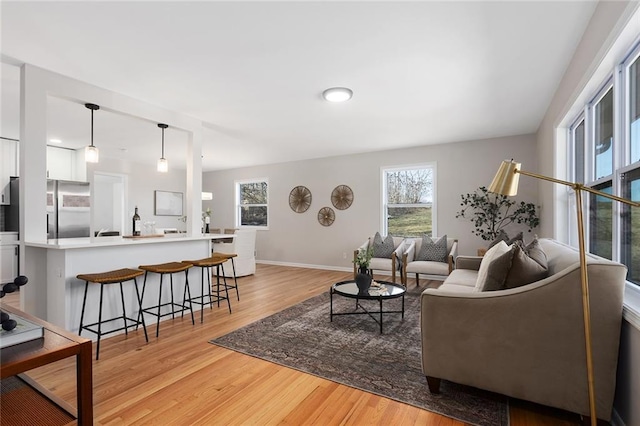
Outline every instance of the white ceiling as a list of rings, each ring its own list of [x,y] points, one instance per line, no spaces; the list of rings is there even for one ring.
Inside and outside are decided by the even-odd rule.
[[[597,3],[593,1],[433,2],[0,2],[2,62],[25,62],[205,121],[203,170],[215,170],[379,150],[532,133],[536,131]],[[101,110],[95,113],[95,143],[101,150],[101,156],[126,156],[155,163],[160,151],[160,130],[152,123]],[[80,147],[89,143],[90,112],[82,105],[50,98],[49,136],[63,139],[63,146]],[[2,137],[19,137],[17,68],[2,65]],[[166,155],[172,166],[184,163],[186,134],[169,128],[166,134]],[[330,104],[321,99],[322,90],[334,86],[351,87],[355,96],[344,104]]]

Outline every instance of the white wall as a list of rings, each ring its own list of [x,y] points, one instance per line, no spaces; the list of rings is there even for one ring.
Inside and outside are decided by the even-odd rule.
[[[213,192],[213,201],[203,203],[203,208],[212,207],[212,228],[234,227],[234,180],[266,177],[269,181],[269,230],[259,231],[257,239],[257,259],[292,264],[350,268],[353,250],[380,228],[381,206],[381,167],[433,162],[437,163],[437,234],[458,238],[460,242],[460,253],[475,254],[477,248],[487,244],[471,233],[472,225],[470,221],[454,218],[460,207],[460,195],[472,191],[482,185],[488,186],[502,160],[512,158],[522,161],[526,170],[537,171],[536,156],[536,142],[534,134],[493,139],[394,150],[205,173],[203,177],[203,190]],[[336,219],[331,227],[322,227],[317,220],[317,212],[322,207],[331,206],[330,193],[339,184],[349,185],[354,193],[354,202],[349,209],[342,211],[336,210]],[[303,184],[312,192],[312,205],[306,213],[298,214],[289,209],[288,198],[291,188]],[[522,179],[518,200],[537,203],[537,188],[532,180]]]
[[[156,228],[176,228],[183,231],[186,229],[186,224],[175,216],[155,216],[154,211],[154,191],[159,190],[183,193],[183,213],[186,214],[186,177],[184,169],[171,169],[166,173],[159,173],[154,166],[133,162],[107,158],[101,158],[99,163],[87,163],[88,180],[93,183],[93,175],[96,171],[126,175],[128,179],[124,235],[130,235],[132,231],[132,218],[136,205],[142,222],[151,221],[156,221]],[[199,219],[199,213],[195,219]]]

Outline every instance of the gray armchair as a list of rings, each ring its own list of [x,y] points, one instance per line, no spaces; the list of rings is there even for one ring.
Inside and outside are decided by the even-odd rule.
[[[455,260],[458,256],[458,240],[453,238],[447,238],[447,253],[446,262],[418,260],[415,258],[421,249],[422,243],[422,238],[409,238],[405,240],[406,248],[402,262],[404,285],[408,284],[407,283],[408,274],[412,273],[415,274],[417,286],[419,283],[419,276],[424,275],[426,279],[437,280],[443,281],[453,270],[455,266]],[[433,236],[431,239],[435,242],[438,238]]]
[[[396,283],[396,272],[400,272],[401,284],[404,280],[403,279],[401,264],[401,260],[404,256],[405,246],[403,237],[393,237],[395,251],[394,249],[391,258],[380,258],[372,257],[369,270],[373,273],[374,270],[385,271],[390,271],[392,275],[392,281]],[[358,252],[373,247],[373,242],[374,238],[373,236],[361,244],[354,252],[354,280],[357,273],[357,266],[355,262]]]

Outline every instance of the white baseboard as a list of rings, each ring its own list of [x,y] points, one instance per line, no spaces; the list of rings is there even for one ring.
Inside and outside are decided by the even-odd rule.
[[[256,260],[256,263],[263,264],[292,267],[301,268],[315,269],[335,271],[347,272],[351,272],[354,270],[351,268],[341,267],[321,265],[307,264],[296,263],[276,261],[260,260]]]
[[[353,267],[342,267],[321,265],[309,264],[305,264],[286,262],[277,261],[261,260],[256,260],[256,263],[272,265],[302,268],[314,269],[335,271],[346,272],[353,272]],[[391,271],[379,271],[377,270],[373,272],[377,275],[384,275],[391,276]]]

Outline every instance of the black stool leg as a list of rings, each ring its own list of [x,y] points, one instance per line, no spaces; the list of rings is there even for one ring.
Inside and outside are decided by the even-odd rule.
[[[224,276],[224,267],[221,268],[223,268],[224,290],[225,288],[226,299],[227,301],[230,314],[232,313],[231,309],[230,300],[229,296],[227,283],[226,280],[226,276]]]
[[[231,260],[234,277],[234,282],[237,295],[237,299],[239,302],[239,293],[237,281],[237,277],[236,275],[234,258],[232,256]]]
[[[189,307],[191,315],[192,323],[192,325],[195,325],[194,315],[192,307],[191,297],[188,279],[188,269],[186,269],[185,272],[185,289],[188,295],[188,299],[185,297],[183,297],[183,311],[184,313],[185,306],[187,299],[189,302]]]
[[[220,304],[220,264],[216,265],[216,280],[217,284],[216,287],[217,301],[217,305],[219,308]]]
[[[156,337],[159,337],[160,314],[161,306],[162,286],[163,278],[164,274],[160,273],[160,280],[159,299],[158,303],[157,322]]]
[[[174,293],[173,286],[173,273],[170,273],[170,285],[171,299],[172,319],[175,319]]]
[[[211,284],[211,276],[212,272],[210,267],[208,265],[207,268],[207,276],[208,284],[207,289],[208,287],[209,300],[210,308],[211,310],[213,306],[212,303]]]
[[[204,300],[204,273],[205,267],[201,267],[201,304],[200,302],[201,308],[201,325],[203,322]]]
[[[79,334],[80,336],[83,328],[83,321],[86,303],[88,288],[88,281],[85,281],[85,288],[83,300],[81,315],[79,330],[78,336]]]
[[[123,289],[122,282],[119,283],[120,289],[122,306],[122,310],[123,316],[122,316],[124,323],[124,327],[125,333],[128,337],[128,331],[126,313],[125,309],[125,305]]]
[[[148,341],[148,336],[146,328],[146,325],[144,321],[144,316],[142,313],[142,300],[138,287],[137,280],[134,276],[134,284],[136,292],[136,296],[138,300],[139,304],[139,313],[140,313],[138,321],[141,319],[145,336],[145,339],[147,343]],[[136,329],[138,326],[138,324],[136,324]]]
[[[102,311],[103,294],[104,284],[100,284],[100,291],[99,312],[98,324],[97,343],[96,360],[100,359],[99,358],[99,353],[101,337]]]
[[[141,318],[144,326],[144,317],[143,306],[142,308],[144,294],[146,286],[146,283],[148,271],[145,271],[145,275],[144,276],[142,292],[139,297],[139,303],[140,307],[137,319],[139,325]],[[138,292],[137,283],[137,282],[134,277],[134,281],[136,282],[136,292]],[[138,326],[138,325],[136,325],[136,331]],[[146,334],[146,329],[145,332]]]

